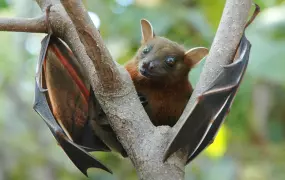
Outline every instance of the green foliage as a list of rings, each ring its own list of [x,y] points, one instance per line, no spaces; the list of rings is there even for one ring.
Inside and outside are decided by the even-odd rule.
[[[8,5],[6,0],[0,0],[0,9],[3,9],[8,7]]]
[[[249,38],[254,46],[252,48],[253,52],[251,56],[252,60],[249,66],[249,71],[254,77],[262,79],[266,79],[273,82],[281,84],[285,84],[284,71],[285,61],[281,60],[285,58],[285,53],[284,49],[285,45],[285,36],[284,32],[285,28],[285,19],[283,13],[285,9],[285,5],[279,5],[281,6],[269,8],[264,10],[252,27],[249,29],[248,34]],[[265,53],[257,53],[259,52],[267,52]]]

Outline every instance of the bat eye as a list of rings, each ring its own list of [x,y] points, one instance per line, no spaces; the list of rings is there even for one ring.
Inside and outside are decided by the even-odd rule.
[[[169,56],[171,57],[167,57],[165,60],[165,62],[168,66],[173,67],[174,66],[176,61],[175,57]]]
[[[144,54],[148,54],[150,52],[151,48],[150,46],[146,46],[143,50],[142,53]]]

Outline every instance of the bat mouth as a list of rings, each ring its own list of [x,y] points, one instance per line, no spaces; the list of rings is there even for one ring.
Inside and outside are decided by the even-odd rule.
[[[140,68],[140,70],[139,70],[141,75],[147,78],[153,78],[154,75],[152,74],[144,68]]]

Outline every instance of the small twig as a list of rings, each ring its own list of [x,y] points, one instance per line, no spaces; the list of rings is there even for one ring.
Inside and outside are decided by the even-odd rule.
[[[45,22],[45,16],[39,16],[41,17],[31,18],[0,18],[0,31],[8,31],[21,32],[40,33],[45,33],[47,32],[47,28]]]
[[[249,21],[246,23],[245,28],[246,29],[255,19],[260,12],[260,8],[258,4],[254,4],[255,6],[255,10]]]

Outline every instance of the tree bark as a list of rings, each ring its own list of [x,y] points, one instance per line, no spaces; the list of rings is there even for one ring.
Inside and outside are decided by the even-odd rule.
[[[43,33],[47,32],[45,21],[45,16],[39,16],[41,17],[33,18],[0,18],[0,27],[1,31],[11,31],[26,32],[39,33]]]

